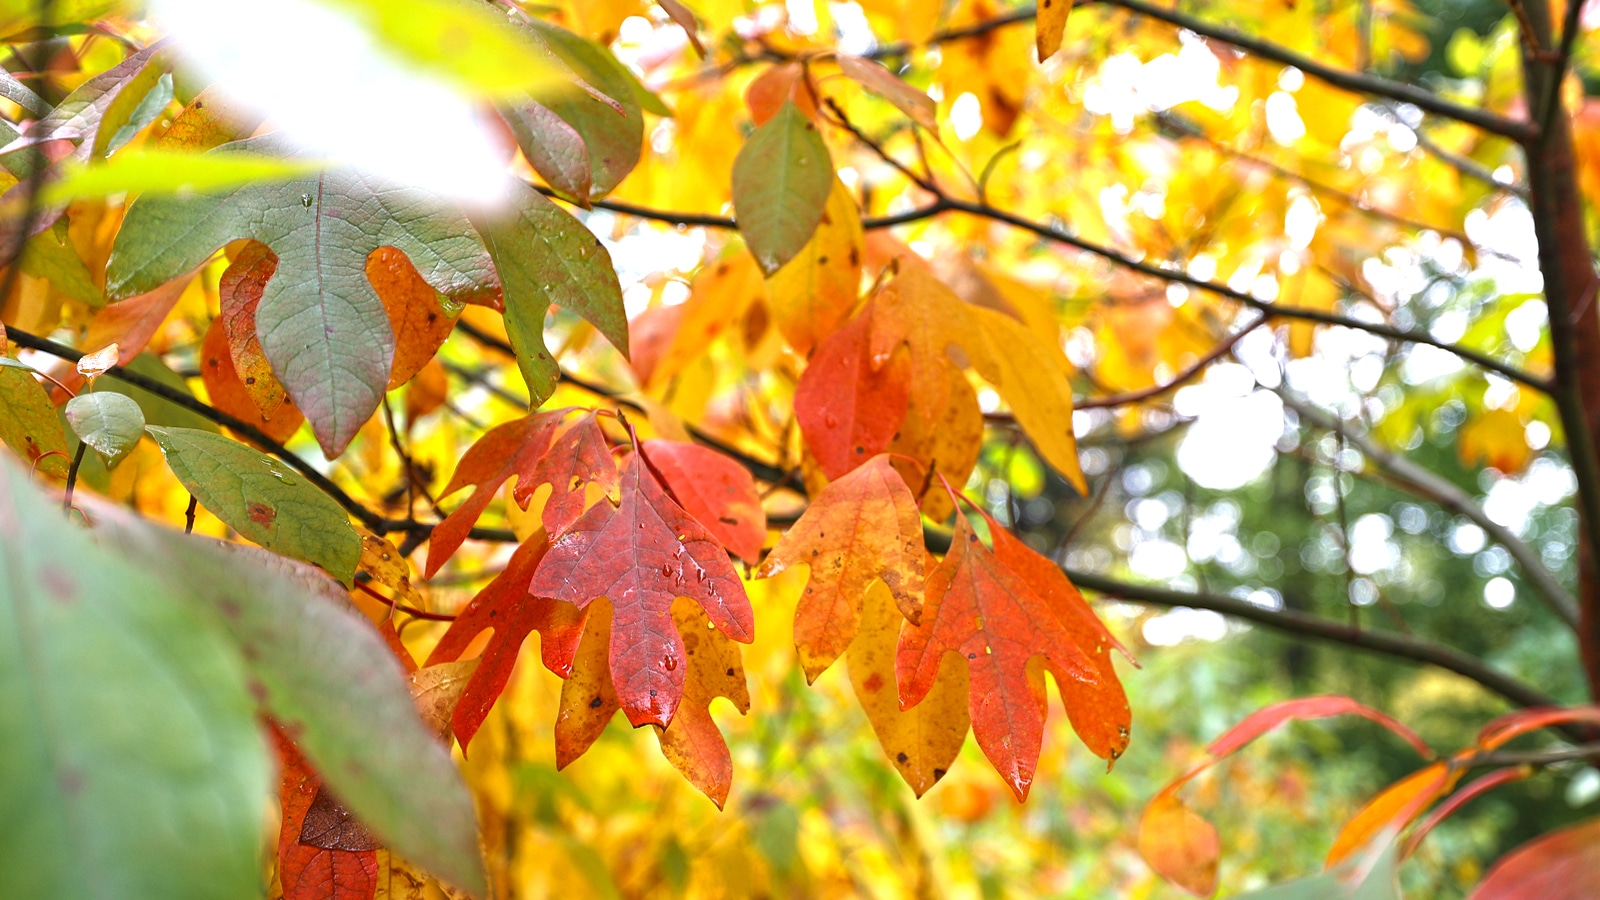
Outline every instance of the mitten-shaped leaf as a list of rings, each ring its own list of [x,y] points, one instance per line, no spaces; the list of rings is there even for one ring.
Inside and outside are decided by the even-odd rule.
[[[896,663],[902,708],[910,708],[922,700],[931,687],[945,653],[957,652],[966,658],[970,674],[970,712],[978,744],[1020,800],[1027,798],[1042,741],[1046,697],[1041,673],[1029,671],[1029,661],[1040,656],[1052,670],[1084,681],[1097,679],[1096,669],[1049,606],[1022,577],[1001,563],[981,542],[964,516],[958,516],[950,553],[927,577],[924,609],[920,625],[907,624],[902,630]]]
[[[669,617],[673,599],[682,595],[698,602],[718,629],[734,640],[750,643],[754,626],[750,603],[725,551],[710,533],[666,494],[646,464],[635,458],[622,477],[620,506],[597,503],[564,534],[558,536],[534,577],[530,593],[587,606],[597,597],[608,597],[615,610],[608,657],[622,707],[632,724],[670,725],[682,695],[685,673],[683,640]]]
[[[915,499],[885,455],[878,455],[823,489],[796,523],[786,532],[760,569],[761,577],[770,577],[796,564],[808,566],[808,581],[795,612],[795,640],[799,659],[808,681],[812,681],[849,647],[859,628],[863,600],[871,583],[882,581],[905,617],[917,618],[922,609],[924,551],[921,522]]]

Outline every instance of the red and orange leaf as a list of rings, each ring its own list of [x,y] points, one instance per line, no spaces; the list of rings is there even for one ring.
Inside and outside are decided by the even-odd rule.
[[[1048,662],[1072,725],[1087,747],[1098,756],[1114,762],[1128,746],[1131,726],[1131,708],[1113,666],[1110,651],[1114,647],[1127,653],[1099,620],[1080,593],[1058,566],[1033,550],[990,520],[996,558],[1033,588],[1072,637],[1074,644],[1087,655],[1099,676],[1094,681],[1083,681]]]
[[[285,900],[371,900],[376,890],[377,867],[375,854],[371,849],[354,851],[306,845],[300,842],[307,816],[320,792],[321,780],[292,744],[281,733],[274,731],[281,759],[282,779],[280,790],[282,818],[278,842],[278,875]]]
[[[289,402],[281,402],[272,416],[265,414],[254,400],[253,386],[245,384],[235,369],[225,327],[220,318],[210,325],[201,347],[201,375],[211,404],[224,412],[259,428],[272,440],[282,443],[295,433],[304,420],[303,414]],[[265,377],[277,381],[268,371]],[[283,392],[280,384],[276,390]]]
[[[1418,816],[1434,801],[1452,789],[1464,771],[1440,760],[1394,783],[1374,797],[1341,828],[1325,861],[1325,867],[1330,868],[1368,845],[1382,832],[1401,829]]]
[[[919,798],[945,775],[963,747],[970,724],[968,708],[969,675],[967,667],[947,653],[926,696],[912,709],[901,710],[896,684],[895,661],[899,630],[904,620],[886,586],[876,580],[868,588],[862,605],[860,627],[846,654],[846,664],[854,692],[892,765]]]
[[[767,534],[766,517],[754,480],[747,469],[719,452],[697,444],[656,439],[644,441],[642,451],[679,504],[736,555],[749,562],[757,562]]]
[[[1495,719],[1481,729],[1477,738],[1477,746],[1484,750],[1494,750],[1516,738],[1527,733],[1560,724],[1582,723],[1592,725],[1600,725],[1600,706],[1566,707],[1538,707],[1518,710]]]
[[[448,313],[441,302],[442,295],[422,278],[404,252],[392,247],[380,247],[368,256],[365,269],[368,280],[384,306],[393,327],[396,348],[387,388],[392,390],[411,380],[435,355],[453,330],[457,314]]]
[[[663,754],[697,788],[707,795],[719,809],[723,808],[731,786],[733,770],[730,752],[709,711],[710,702],[720,696],[732,701],[743,715],[749,712],[750,701],[740,651],[727,636],[708,627],[706,615],[691,601],[681,597],[674,601],[672,615],[683,641],[686,672],[683,700],[670,726],[656,731]]]
[[[991,383],[999,383],[998,374],[989,354],[989,345],[974,316],[973,309],[943,283],[917,258],[900,256],[900,273],[885,287],[873,304],[870,349],[874,370],[887,363],[896,347],[904,343],[910,351],[910,402],[924,410],[945,410],[950,401],[951,383],[946,370],[973,367]]]
[[[277,380],[263,351],[257,335],[255,314],[266,285],[275,272],[278,264],[277,256],[264,244],[251,241],[235,256],[219,281],[220,317],[228,336],[228,343],[236,371],[249,390],[250,396],[263,415],[276,416],[277,408],[287,401],[286,389]]]
[[[1042,672],[1030,669],[1029,661],[1040,656],[1057,676],[1095,681],[1097,669],[1048,605],[1021,576],[1002,564],[981,542],[964,516],[958,516],[950,553],[927,577],[924,609],[920,625],[906,624],[901,633],[895,666],[903,708],[911,708],[927,694],[947,652],[965,655],[970,673],[970,713],[977,742],[1020,801],[1025,799],[1032,782],[1043,735],[1045,696]]]
[[[1169,786],[1149,802],[1140,820],[1137,841],[1140,854],[1153,869],[1164,878],[1196,896],[1209,897],[1216,892],[1220,849],[1220,839],[1215,827],[1188,807],[1175,793],[1180,782]]]
[[[562,769],[582,755],[598,738],[621,705],[613,683],[609,659],[609,646],[613,616],[612,604],[604,598],[598,598],[586,609],[587,617],[571,670],[562,686],[556,723],[554,728],[557,769]]]
[[[1586,900],[1600,895],[1600,818],[1594,818],[1542,836],[1519,847],[1497,861],[1471,895],[1470,900]]]
[[[537,534],[514,552],[505,569],[462,610],[425,662],[430,668],[459,657],[482,631],[493,628],[493,634],[452,715],[451,728],[464,751],[510,679],[523,641],[535,629],[541,633],[541,654],[546,667],[564,678],[571,670],[584,625],[584,614],[571,604],[528,593],[535,571],[547,553],[543,534]]]
[[[891,344],[881,365],[875,365],[870,348],[873,305],[869,305],[865,311],[821,343],[800,378],[794,397],[794,412],[808,447],[829,479],[837,479],[871,457],[887,449],[902,425],[912,390],[910,359]]]
[[[529,458],[541,458],[549,447],[566,409],[533,414],[498,426],[486,433],[467,451],[440,497],[448,496],[470,484],[475,486],[474,492],[435,528],[430,537],[425,577],[431,578],[443,563],[456,551],[503,483],[524,466]]]
[[[517,469],[518,482],[513,491],[513,499],[525,510],[534,492],[543,484],[550,484],[553,490],[543,508],[541,522],[549,535],[560,535],[570,528],[596,498],[591,498],[591,488],[598,488],[607,496],[615,497],[620,481],[618,469],[596,415],[592,411],[574,422],[551,441],[548,450],[537,458],[523,457]]]
[[[920,518],[914,498],[886,455],[880,454],[826,487],[816,496],[800,519],[785,533],[758,572],[767,578],[795,565],[807,565],[809,578],[795,613],[795,640],[798,656],[809,683],[846,651],[857,634],[869,585],[878,580],[886,585],[904,617],[918,618],[922,608],[925,555]]]
[[[683,596],[698,601],[717,628],[734,640],[747,643],[753,639],[753,615],[745,591],[726,553],[715,538],[667,495],[646,466],[634,461],[622,476],[620,506],[597,502],[565,533],[557,537],[534,577],[530,593],[587,606],[597,597],[607,597],[615,612],[608,657],[622,707],[635,727],[647,723],[669,726],[681,699],[685,675],[683,639],[668,618],[674,597]]]

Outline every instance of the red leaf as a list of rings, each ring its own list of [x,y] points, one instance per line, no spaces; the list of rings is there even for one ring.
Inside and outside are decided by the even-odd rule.
[[[822,489],[799,520],[783,535],[759,571],[762,577],[770,577],[791,566],[803,564],[809,568],[807,585],[799,600],[795,616],[795,642],[802,667],[810,683],[849,647],[859,629],[867,587],[876,579],[886,584],[904,616],[920,619],[924,580],[924,552],[921,521],[915,499],[886,456],[881,454]]]
[[[748,470],[730,458],[712,449],[695,444],[663,440],[648,440],[643,443],[643,451],[676,500],[723,544],[747,562],[757,562],[767,534],[766,517],[753,479]]]
[[[442,303],[443,295],[424,280],[405,253],[394,247],[379,247],[368,256],[365,271],[369,282],[384,306],[394,331],[395,353],[387,387],[390,391],[411,380],[442,346],[454,327],[456,316],[448,313]]]
[[[307,815],[319,793],[321,780],[290,742],[280,733],[275,732],[282,765],[280,796],[283,814],[278,843],[278,873],[285,900],[369,900],[375,895],[378,869],[375,851],[330,849],[300,843]]]
[[[747,643],[753,639],[753,616],[745,591],[725,551],[707,530],[668,497],[646,466],[634,462],[622,476],[620,506],[598,503],[553,543],[529,590],[535,595],[570,601],[585,609],[596,597],[607,597],[615,608],[609,659],[621,705],[634,727],[647,723],[669,726],[681,700],[685,673],[683,641],[669,617],[673,599],[681,595],[698,601],[717,628],[734,640]]]
[[[535,535],[514,552],[505,569],[463,609],[426,660],[426,666],[457,659],[483,630],[493,629],[493,634],[451,717],[452,730],[464,751],[512,676],[521,646],[531,631],[541,632],[541,652],[546,668],[565,678],[571,669],[584,626],[584,614],[571,604],[528,594],[528,588],[547,547],[542,535]]]
[[[1051,671],[1087,681],[1098,678],[1095,667],[1044,599],[1019,575],[999,562],[981,543],[964,516],[958,516],[951,551],[927,578],[922,624],[903,626],[895,664],[903,710],[921,701],[931,687],[945,652],[960,652],[967,660],[971,681],[969,702],[974,734],[980,746],[1018,798],[1024,800],[1031,785],[1042,740],[1046,697],[1041,672],[1029,672],[1029,660],[1042,656]]]
[[[1583,706],[1570,708],[1552,707],[1538,707],[1519,710],[1497,718],[1486,725],[1479,733],[1477,743],[1480,748],[1486,750],[1496,749],[1524,734],[1555,725],[1580,722],[1592,725],[1600,725],[1600,706]]]
[[[1600,895],[1600,818],[1595,818],[1542,836],[1517,848],[1496,863],[1471,895],[1471,900],[1587,900]]]
[[[1168,787],[1149,802],[1141,818],[1137,841],[1140,854],[1153,869],[1164,878],[1196,896],[1209,897],[1216,891],[1221,841],[1214,826],[1194,812],[1175,795],[1179,782]]]
[[[1402,859],[1410,856],[1428,834],[1439,824],[1471,800],[1501,785],[1531,777],[1539,771],[1535,767],[1523,765],[1502,768],[1474,780],[1452,795],[1437,807],[1411,831],[1402,855]]]
[[[1272,704],[1251,714],[1207,747],[1212,758],[1220,758],[1234,752],[1288,719],[1310,719],[1349,714],[1359,715],[1386,727],[1407,741],[1425,758],[1431,758],[1434,754],[1424,741],[1412,730],[1391,717],[1345,696],[1327,695],[1289,700]]]
[[[870,307],[822,342],[799,379],[794,398],[794,410],[806,443],[829,479],[837,479],[890,446],[906,416],[909,401],[911,368],[908,355],[891,344],[888,357],[875,367],[870,348],[872,311]]]
[[[587,490],[592,484],[601,487],[607,495],[615,495],[620,480],[617,468],[595,414],[591,412],[575,422],[552,441],[548,451],[530,465],[523,464],[517,468],[518,482],[512,494],[516,502],[525,510],[536,489],[544,484],[552,485],[552,492],[544,507],[541,521],[548,534],[559,535],[569,529],[588,507]]]
[[[1075,645],[1086,653],[1098,673],[1098,680],[1082,681],[1048,663],[1075,731],[1090,750],[1103,759],[1115,761],[1128,746],[1132,712],[1111,660],[1110,649],[1115,647],[1127,655],[1126,649],[1113,637],[1059,567],[1018,540],[990,519],[996,558],[1030,585],[1071,635]]]
[[[548,534],[560,534],[579,518],[586,505],[589,485],[597,485],[610,494],[616,487],[619,478],[605,438],[592,412],[561,428],[571,408],[537,413],[492,429],[468,450],[441,496],[446,496],[470,484],[477,485],[472,495],[436,527],[430,539],[425,577],[431,577],[460,545],[503,483],[513,475],[519,478],[512,497],[524,510],[540,485],[550,484],[553,490],[543,510],[542,521]]]
[[[470,484],[477,486],[474,492],[435,528],[430,537],[427,564],[423,577],[431,578],[446,559],[453,555],[503,483],[514,474],[525,456],[541,457],[549,446],[555,430],[566,410],[538,413],[497,426],[486,433],[465,453],[450,481],[439,496],[445,497]]]

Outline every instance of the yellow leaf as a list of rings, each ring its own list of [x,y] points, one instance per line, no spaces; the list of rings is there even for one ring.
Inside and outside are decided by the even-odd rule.
[[[860,289],[862,250],[862,231],[859,212],[848,189],[836,179],[818,228],[801,252],[773,274],[767,282],[768,297],[779,330],[797,353],[807,356],[820,340],[838,328],[855,304]]]
[[[1078,460],[1072,418],[1073,408],[1071,387],[1066,374],[1068,363],[1059,347],[1038,340],[1023,324],[1000,312],[976,307],[970,311],[989,343],[989,352],[999,376],[990,380],[1012,409],[1018,423],[1028,435],[1041,457],[1064,477],[1082,494],[1087,494],[1087,485]]]
[[[1486,410],[1472,418],[1461,430],[1458,440],[1458,453],[1463,465],[1471,467],[1481,463],[1508,475],[1515,474],[1527,467],[1532,455],[1525,436],[1525,427],[1520,417],[1508,410]]]
[[[1069,14],[1073,4],[1070,0],[1039,0],[1037,8],[1037,32],[1036,45],[1039,61],[1046,61],[1059,50]]]
[[[908,710],[900,710],[895,670],[895,659],[899,628],[904,621],[886,585],[874,580],[864,596],[860,629],[845,656],[853,689],[884,750],[896,770],[919,797],[945,775],[964,743],[969,726],[967,667],[953,654],[946,654],[930,691],[920,703]]]

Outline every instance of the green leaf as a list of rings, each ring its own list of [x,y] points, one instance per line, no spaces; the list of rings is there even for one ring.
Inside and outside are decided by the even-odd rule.
[[[512,187],[512,210],[479,222],[479,230],[499,271],[504,297],[506,327],[535,407],[549,397],[559,377],[559,368],[543,341],[545,314],[552,303],[574,312],[592,324],[626,356],[629,352],[627,323],[619,283],[608,252],[591,231],[567,212],[537,192],[518,183]]]
[[[77,436],[103,457],[108,468],[113,467],[133,449],[143,435],[145,418],[138,404],[131,398],[115,392],[79,394],[68,401],[65,407],[65,416]]]
[[[27,484],[27,474],[0,462],[0,760],[0,896],[22,898],[93,897],[102,900],[208,900],[260,895],[261,810],[271,770],[237,657],[207,620],[195,616],[148,569],[103,552]]]
[[[223,156],[187,153],[156,149],[140,149],[118,154],[103,164],[95,166],[66,166],[60,179],[47,185],[42,192],[45,203],[60,203],[75,199],[104,197],[124,193],[166,194],[229,190],[260,181],[288,179],[307,175],[319,169],[319,163],[242,152]]]
[[[378,405],[388,380],[396,343],[389,319],[365,275],[366,256],[381,246],[394,246],[406,254],[428,284],[452,299],[493,289],[495,280],[489,257],[464,217],[425,191],[380,182],[350,169],[330,169],[318,175],[189,196],[142,196],[129,207],[108,264],[107,291],[114,301],[143,293],[197,267],[228,241],[247,237],[267,244],[281,260],[275,276],[266,284],[255,318],[263,351],[297,406],[305,413],[326,456],[339,456]],[[221,146],[207,155],[244,153],[293,156],[279,138],[271,135]]]
[[[815,125],[787,100],[782,108],[748,138],[735,160],[732,175],[732,197],[740,232],[765,273],[770,276],[803,249],[820,222],[834,176],[831,159]]]
[[[200,616],[214,618],[238,646],[263,711],[290,733],[343,803],[396,851],[457,885],[485,896],[472,799],[447,749],[435,739],[416,713],[401,665],[336,582],[311,567],[250,547],[186,535],[150,524],[121,510],[96,511],[97,533],[105,544],[147,568],[176,573],[172,590]]]
[[[137,402],[144,413],[147,424],[197,429],[217,434],[221,433],[217,425],[193,410],[185,408],[170,400],[118,379],[108,378],[97,385],[99,391],[112,391],[129,396]],[[122,369],[156,381],[186,396],[193,396],[183,378],[167,366],[160,358],[148,352],[138,355]]]
[[[344,511],[336,502],[283,463],[229,438],[192,429],[151,426],[147,429],[160,446],[171,469],[198,502],[247,539],[284,555],[319,565],[347,585],[351,584],[361,551],[361,540]]]
[[[532,92],[531,99],[537,102],[528,107],[525,97],[501,110],[529,161],[545,178],[550,154],[541,144],[554,131],[538,111],[551,112],[574,131],[583,144],[590,172],[590,187],[587,195],[574,195],[579,200],[601,197],[611,192],[637,164],[643,147],[643,120],[635,88],[637,80],[609,51],[570,32],[537,19],[529,27],[544,41],[551,52],[589,86],[613,100],[613,106],[573,85],[564,85],[559,89]]]
[[[94,309],[99,309],[106,304],[105,294],[94,283],[86,266],[67,236],[65,218],[56,222],[54,227],[33,236],[25,245],[20,265],[21,270],[30,276],[47,279],[60,292]],[[44,203],[48,205],[56,201],[48,199]]]
[[[38,470],[56,477],[66,477],[70,463],[69,446],[65,432],[47,392],[24,365],[9,358],[0,358],[0,440],[29,464],[37,464]]]

